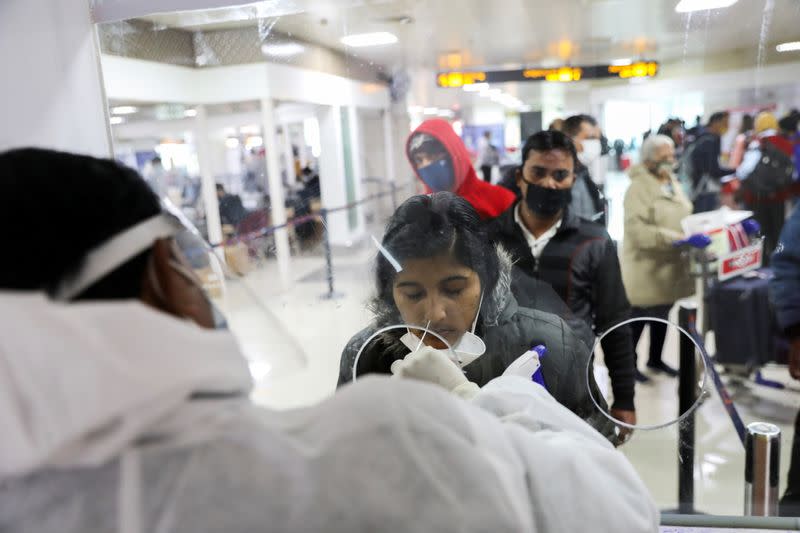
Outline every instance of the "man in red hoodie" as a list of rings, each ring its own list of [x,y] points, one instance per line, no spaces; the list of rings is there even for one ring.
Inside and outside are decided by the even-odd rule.
[[[409,137],[406,146],[407,157],[418,178],[423,182],[429,192],[450,191],[466,199],[475,209],[482,219],[493,219],[510,207],[515,201],[515,195],[508,190],[483,181],[478,178],[465,146],[447,121],[440,119],[425,120]]]

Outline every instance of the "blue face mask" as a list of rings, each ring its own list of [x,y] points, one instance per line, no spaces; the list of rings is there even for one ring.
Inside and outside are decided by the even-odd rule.
[[[421,180],[434,192],[447,191],[451,191],[454,183],[454,174],[451,162],[448,158],[444,158],[418,170]]]

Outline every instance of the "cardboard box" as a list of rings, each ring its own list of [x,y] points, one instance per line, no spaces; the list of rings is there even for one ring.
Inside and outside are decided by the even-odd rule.
[[[254,265],[249,255],[249,248],[243,243],[240,242],[235,244],[224,246],[225,261],[232,272],[241,276],[245,276],[254,269]]]
[[[709,263],[710,268],[717,271],[717,277],[720,282],[743,274],[761,267],[763,260],[763,241],[757,240],[752,243],[739,224],[753,215],[752,211],[734,210],[725,207],[714,211],[690,215],[682,220],[682,227],[687,237],[694,234],[703,233],[711,238],[711,244],[707,250],[716,259]]]

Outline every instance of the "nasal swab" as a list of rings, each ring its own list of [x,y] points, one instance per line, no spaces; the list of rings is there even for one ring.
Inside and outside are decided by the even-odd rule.
[[[416,349],[415,348],[415,352],[419,350],[423,344],[424,339],[428,331],[431,321],[429,320],[425,327],[423,334]]]

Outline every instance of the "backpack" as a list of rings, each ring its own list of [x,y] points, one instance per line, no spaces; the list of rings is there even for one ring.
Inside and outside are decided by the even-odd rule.
[[[795,169],[792,159],[769,142],[762,142],[760,149],[760,159],[751,173],[742,181],[739,193],[744,202],[749,206],[758,203],[780,203],[786,200],[790,188],[793,183]]]
[[[704,192],[697,186],[701,183],[695,184],[693,180],[694,172],[693,155],[698,143],[695,141],[688,145],[685,149],[680,159],[677,171],[676,176],[688,198],[693,201],[700,192]]]

